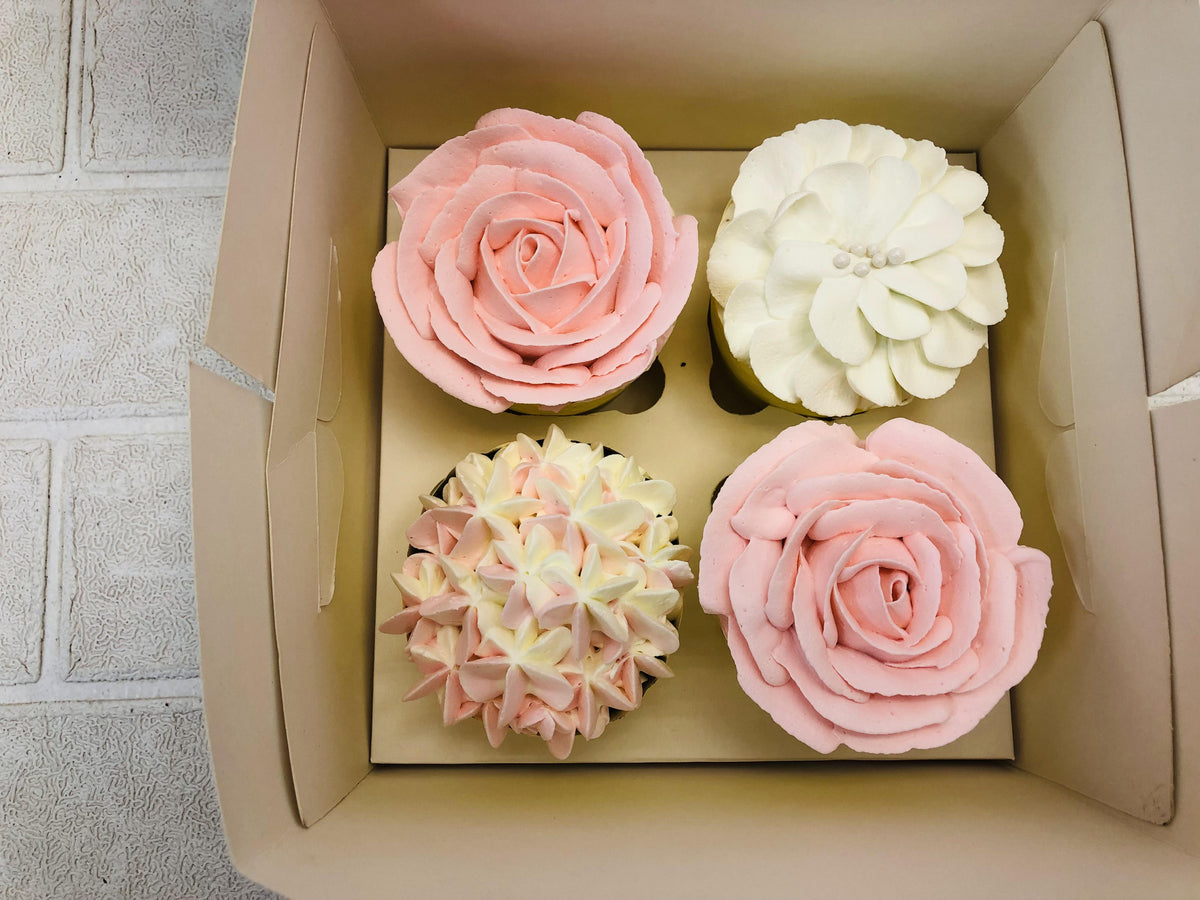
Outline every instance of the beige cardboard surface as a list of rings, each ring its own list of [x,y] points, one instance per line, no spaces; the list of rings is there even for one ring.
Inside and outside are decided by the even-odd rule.
[[[375,475],[378,466],[377,409],[380,342],[369,272],[384,222],[379,199],[384,189],[384,153],[331,31],[322,22],[314,33],[300,128],[285,305],[267,472],[275,620],[279,651],[279,669],[292,771],[301,820],[316,821],[366,774],[372,614],[369,585],[374,584],[374,562],[360,548],[375,545]],[[340,383],[340,393],[322,390],[325,372]],[[326,349],[329,337],[344,339],[344,347]]]
[[[522,106],[569,118],[586,108],[615,118],[647,148],[748,148],[805,120],[830,116],[875,123],[961,151],[978,147],[1052,63],[1074,34],[1104,5],[1103,0],[958,0],[952,3],[900,3],[889,0],[701,0],[648,4],[640,0],[559,0],[509,0],[498,6],[488,0],[326,0],[330,18],[350,57],[368,103],[388,146],[431,147],[468,130],[480,115],[497,107]],[[418,83],[420,91],[396,89]]]
[[[1167,843],[1198,853],[1200,791],[1195,772],[1199,641],[1194,634],[1197,536],[1194,444],[1200,426],[1193,406],[1154,412],[1171,592],[1177,667],[1176,701],[1180,762],[1177,819],[1165,828],[1138,823],[1025,772],[995,764],[493,767],[379,766],[313,829],[301,827],[294,807],[276,665],[264,482],[269,403],[200,369],[192,369],[192,432],[197,585],[206,712],[216,780],[232,855],[244,872],[293,897],[530,896],[530,859],[565,875],[572,896],[844,896],[1156,898],[1197,896],[1200,863]],[[248,288],[284,270],[286,243],[256,225],[290,218],[290,190],[264,191],[273,161],[294,159],[300,101],[248,114],[248,98],[299,98],[315,1],[259,0],[249,55],[213,315],[230,317],[215,346],[255,371],[274,371],[280,295]],[[723,90],[750,96],[746,118],[729,103],[712,133],[742,130],[746,147],[806,116],[775,124],[769,103],[816,104],[830,84],[876,62],[858,52],[857,33],[881,41],[860,5],[845,7],[848,25],[817,40],[799,39],[814,3],[701,6],[696,27],[710,44],[682,37],[690,64],[641,69],[642,81],[620,93],[627,108],[660,134],[710,120],[701,89],[689,105],[679,103],[696,68],[724,68],[722,36],[742,23],[753,38],[765,16],[786,23],[765,34],[789,42],[789,54],[749,53],[751,68],[821,67],[814,79],[782,98],[752,79]],[[928,121],[947,133],[976,118],[962,90],[926,110],[939,65],[965,66],[1000,84],[1029,62],[1029,46],[1043,47],[1048,62],[1066,42],[1064,18],[1075,5],[1031,2],[981,5],[945,2],[920,5],[918,14],[887,20],[891,54],[883,75],[862,88],[862,104],[894,103],[888,123]],[[441,85],[468,56],[460,48],[486,46],[476,17],[461,3],[402,5],[379,0],[338,0],[339,22],[359,18],[361,27],[415,9],[406,41],[436,49],[400,54],[394,34],[380,29],[374,60],[352,57],[354,72],[384,86],[402,66],[413,67],[446,108],[400,91],[372,109],[381,129],[426,130],[438,141],[469,126],[481,109],[456,110],[454,96],[531,82],[529,71],[475,52],[492,85]],[[602,98],[611,81],[571,75],[611,56],[603,42],[640,31],[579,31],[553,72],[531,96],[572,112]],[[374,468],[348,458],[344,532],[365,509],[374,516]],[[1010,193],[1009,207],[1037,219],[1037,176],[999,184],[985,152],[982,169],[992,183],[991,211]],[[374,387],[348,378],[338,428],[373,429]],[[666,24],[689,14],[670,2],[637,11],[659,17],[649,47],[622,45],[620,52],[657,60]],[[1107,715],[1058,725],[1078,734],[1065,748],[1074,755],[1086,735],[1112,732]],[[340,569],[331,610],[347,599],[371,606],[375,584],[367,578],[353,597]],[[1034,442],[1035,393],[1026,393],[1015,437]],[[374,569],[373,537],[343,559],[349,568]],[[1149,28],[1154,16],[1106,17],[1107,30]],[[959,29],[979,34],[964,43],[966,63],[939,41]],[[346,661],[350,678],[370,655],[370,629]],[[593,877],[597,848],[620,847],[619,859]],[[1168,282],[1186,260],[1163,253],[1157,276]],[[1008,336],[1034,374],[1038,358],[1019,335]],[[1048,284],[1050,274],[1038,262],[1019,289]],[[1113,37],[1123,113],[1128,107],[1120,45]],[[1155,106],[1152,125],[1171,133],[1170,110]],[[420,71],[421,52],[454,61]],[[850,117],[854,103],[842,97],[842,107],[816,110]],[[1138,12],[1143,0],[1121,0],[1110,8]],[[1109,760],[1112,781],[1117,787],[1127,774]],[[538,16],[556,22],[556,7],[539,7]],[[679,114],[656,98],[669,90]],[[1043,115],[1040,125],[1054,135],[1058,124]],[[1052,536],[1043,508],[1039,529]],[[1072,685],[1048,685],[1065,696]]]
[[[1056,581],[1040,663],[1017,691],[1014,705],[1018,765],[1149,821],[1167,821],[1172,809],[1170,662],[1156,480],[1145,387],[1132,233],[1120,129],[1102,28],[1094,22],[1080,33],[1052,69],[980,152],[980,169],[991,185],[990,208],[1008,236],[1001,260],[1008,281],[1010,310],[992,336],[999,470],[1022,506],[1028,542],[1051,553]],[[1074,438],[1059,439],[1063,431],[1046,417],[1038,401],[1038,379],[1055,254],[1065,253],[1064,277],[1070,366]],[[1062,478],[1077,472],[1078,491],[1058,490],[1065,501],[1076,495],[1079,510],[1062,503],[1058,523],[1068,531],[1061,543],[1047,501],[1048,458],[1057,441],[1051,472]],[[1086,565],[1090,597],[1077,597],[1061,545],[1080,547],[1077,565]]]
[[[1132,830],[1125,821],[1055,785],[1000,764],[962,764],[583,767],[466,767],[444,768],[380,767],[318,825],[283,842],[251,872],[295,898],[527,898],[545,893],[546,883],[570,898],[660,898],[696,900],[899,897],[926,900],[1161,900],[1192,900],[1200,883],[1200,861]]]
[[[1200,855],[1200,728],[1200,542],[1197,538],[1200,533],[1200,399],[1188,403],[1154,409],[1151,414],[1159,479],[1169,604],[1174,682],[1176,808],[1174,819],[1166,829],[1160,829],[1166,839],[1196,855]]]
[[[377,624],[399,611],[402,601],[389,573],[399,570],[407,551],[406,529],[421,511],[416,497],[432,489],[467,452],[490,450],[523,431],[540,438],[553,420],[573,439],[601,442],[633,457],[656,477],[672,481],[681,497],[676,510],[682,542],[697,549],[715,486],[751,452],[802,417],[773,407],[745,417],[724,412],[710,396],[709,294],[702,263],[689,300],[660,358],[666,374],[665,392],[653,409],[634,415],[610,411],[572,417],[496,415],[470,407],[441,392],[412,369],[385,337]],[[598,741],[577,743],[568,763],[868,758],[842,748],[830,757],[814,752],[782,730],[741,691],[718,620],[700,610],[694,586],[685,591],[680,650],[669,658],[677,677],[657,683],[647,693],[643,707],[614,722]],[[394,763],[555,763],[540,738],[510,735],[498,751],[489,747],[481,723],[472,720],[447,729],[442,725],[440,705],[433,699],[403,703],[400,698],[421,678],[404,653],[404,637],[376,633],[372,761]],[[705,260],[744,152],[736,151],[657,151],[648,155],[676,212],[696,215],[700,224],[700,260]],[[879,410],[845,419],[863,436],[888,417],[903,415],[941,427],[991,461],[993,440],[986,351],[965,371],[953,391],[936,401],[917,402],[900,410]],[[1007,699],[972,732],[946,747],[906,754],[907,758],[1011,758],[1013,748]],[[391,151],[388,183],[399,180],[425,151]],[[394,240],[400,222],[390,208],[389,233]]]
[[[1105,29],[1114,70],[1131,194],[1149,392],[1155,394],[1200,371],[1200,181],[1195,174],[1200,145],[1200,4],[1189,0],[1118,0],[1107,7],[1100,19]]]
[[[193,523],[196,536],[194,557],[200,636],[205,718],[226,833],[235,860],[242,866],[284,832],[296,827],[296,814],[283,722],[272,610],[265,468],[271,403],[194,364],[190,370]]]
[[[271,389],[274,385],[292,207],[292,191],[300,113],[313,29],[324,17],[318,0],[257,0],[247,53],[224,216],[220,250],[206,340],[208,345]]]

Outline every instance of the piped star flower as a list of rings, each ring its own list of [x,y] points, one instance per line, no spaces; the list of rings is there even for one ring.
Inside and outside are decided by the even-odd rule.
[[[541,632],[533,618],[529,616],[515,632],[501,626],[487,630],[477,650],[477,656],[461,665],[459,672],[464,691],[471,700],[485,702],[500,698],[498,725],[506,726],[515,719],[526,696],[533,695],[555,710],[565,710],[570,703],[573,690],[558,666],[571,648],[571,633],[564,627]]]
[[[636,542],[625,542],[624,547],[628,556],[644,561],[648,583],[665,587],[664,582],[678,588],[690,583],[693,574],[687,561],[693,554],[690,548],[680,544],[675,540],[678,528],[674,516],[661,516],[654,519],[641,534]]]
[[[414,631],[409,648],[410,656],[424,677],[403,696],[406,701],[418,699],[439,690],[443,696],[443,720],[446,725],[455,724],[478,713],[482,705],[465,696],[460,683],[458,666],[464,658],[470,655],[472,636],[469,629],[462,630],[452,627],[430,628]]]
[[[528,614],[536,616],[557,598],[554,589],[546,580],[547,571],[579,568],[579,557],[560,547],[550,531],[533,518],[531,527],[521,536],[524,540],[498,541],[493,545],[498,562],[493,565],[481,567],[478,571],[479,578],[488,587],[506,597],[501,623],[507,628],[516,629]]]
[[[629,639],[629,625],[617,606],[624,596],[637,588],[639,581],[637,575],[624,572],[615,574],[605,571],[600,548],[594,544],[585,551],[582,568],[578,572],[564,569],[547,570],[546,580],[556,590],[556,596],[542,608],[538,621],[541,626],[553,628],[570,623],[576,657],[583,658],[591,644],[591,633],[595,629],[615,641],[626,643]],[[676,635],[674,641],[676,650],[678,645]]]
[[[606,494],[613,500],[631,500],[640,504],[657,516],[666,516],[677,503],[677,493],[673,485],[663,480],[650,479],[634,460],[616,455],[610,455],[599,462],[598,467],[607,490]]]
[[[538,495],[544,500],[546,517],[561,516],[568,520],[570,527],[577,528],[588,543],[603,546],[612,553],[620,552],[615,542],[628,537],[647,524],[651,515],[646,506],[634,499],[609,500],[605,498],[605,484],[601,469],[592,469],[576,493],[572,494],[547,479],[538,480],[536,487]]]
[[[409,634],[422,616],[421,605],[430,598],[446,593],[446,580],[444,572],[434,554],[418,553],[407,557],[402,571],[391,576],[400,592],[404,606],[401,612],[391,617],[380,626],[381,632],[389,634]]]
[[[586,739],[591,740],[601,736],[610,719],[610,710],[627,711],[636,707],[636,700],[614,682],[615,660],[606,660],[602,651],[594,651],[585,657],[578,673],[567,676],[574,686],[576,691],[575,704],[578,711],[579,731]]]

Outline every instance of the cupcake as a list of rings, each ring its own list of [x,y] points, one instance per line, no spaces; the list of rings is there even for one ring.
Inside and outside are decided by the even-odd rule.
[[[679,647],[680,587],[690,582],[689,548],[678,544],[674,486],[651,478],[631,459],[596,445],[572,442],[554,425],[542,443],[523,435],[488,455],[470,453],[436,491],[420,498],[424,511],[406,533],[411,547],[401,572],[392,575],[403,599],[403,610],[380,625],[383,633],[408,635],[406,651],[422,676],[403,699],[413,700],[437,693],[446,726],[471,718],[481,719],[490,745],[499,747],[509,731],[540,736],[559,760],[568,757],[577,734],[589,740],[599,738],[612,718],[637,708],[652,680],[672,676],[665,658]]]
[[[827,754],[842,744],[856,751],[889,754],[945,745],[971,730],[1033,666],[1042,641],[1052,581],[1050,561],[1043,552],[1019,545],[1021,513],[1009,490],[975,453],[936,429],[894,418],[860,442],[848,426],[811,421],[789,428],[743,461],[720,489],[702,536],[699,591],[702,608],[720,618],[743,690],[785,730],[815,750]]]
[[[521,109],[501,109],[481,117],[475,129],[438,147],[389,192],[404,219],[398,241],[386,245],[375,260],[373,284],[382,318],[399,351],[418,372],[459,400],[490,411],[579,413],[603,404],[649,368],[668,337],[690,291],[699,259],[695,218],[673,215],[658,179],[637,144],[620,126],[599,114],[584,112],[575,121],[551,118]]]
[[[1000,227],[982,208],[988,186],[980,175],[947,162],[945,152],[928,141],[909,140],[879,126],[821,120],[805,123],[756,147],[744,160],[707,264],[713,331],[721,355],[739,381],[762,401],[808,415],[832,417],[944,395],[987,341],[987,327],[1001,320],[1007,308],[1006,288],[997,260],[1004,242]]]

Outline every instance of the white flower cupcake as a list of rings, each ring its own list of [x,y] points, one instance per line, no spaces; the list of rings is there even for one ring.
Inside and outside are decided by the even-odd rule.
[[[987,327],[1001,320],[1007,308],[1006,288],[997,260],[1004,242],[1000,227],[982,208],[988,185],[980,175],[947,162],[945,152],[928,141],[909,140],[878,126],[819,119],[767,140],[747,154],[708,261],[714,332],[726,361],[743,384],[767,403],[828,418],[945,394],[987,341]]]
[[[688,548],[677,543],[678,526],[671,512],[677,494],[668,482],[651,479],[633,460],[594,445],[571,442],[553,425],[542,443],[522,435],[490,455],[470,454],[436,493],[421,498],[425,511],[407,531],[412,550],[394,580],[405,603],[402,611],[382,624],[382,632],[408,635],[407,653],[423,676],[405,697],[406,701],[438,693],[446,726],[471,718],[482,719],[489,742],[498,748],[509,731],[540,736],[560,760],[570,753],[577,734],[589,740],[600,736],[613,716],[637,708],[651,680],[672,675],[665,660],[680,644],[675,625],[682,609],[679,588],[692,580]]]

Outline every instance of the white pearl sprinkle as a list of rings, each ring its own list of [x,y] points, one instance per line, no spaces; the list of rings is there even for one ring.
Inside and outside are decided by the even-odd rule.
[[[864,261],[856,264],[853,269],[854,274],[859,277],[864,277],[870,273],[870,265]]]
[[[850,253],[856,256],[863,256],[866,252],[865,247],[861,244],[851,244],[848,248]]]
[[[871,256],[871,265],[876,268],[881,268],[887,265],[887,258],[883,253],[877,252]]]
[[[843,269],[849,266],[851,261],[851,255],[845,252],[838,252],[833,258],[833,263],[835,267]]]
[[[872,257],[879,253],[880,249],[879,245],[874,243],[866,246],[865,251],[865,255]]]
[[[901,265],[905,260],[906,256],[904,250],[898,247],[890,249],[887,253],[887,262],[893,265]]]

